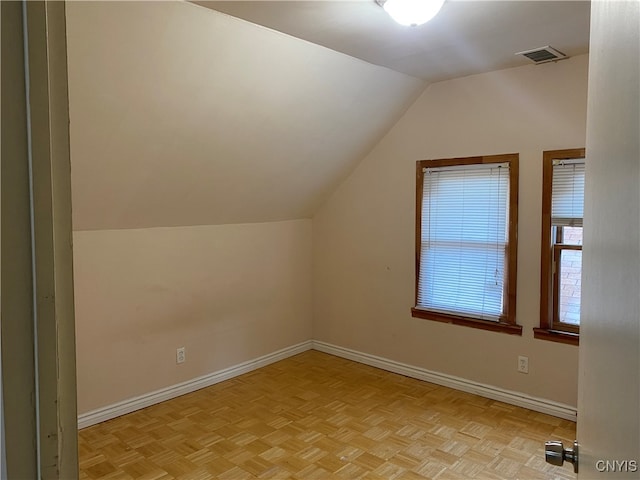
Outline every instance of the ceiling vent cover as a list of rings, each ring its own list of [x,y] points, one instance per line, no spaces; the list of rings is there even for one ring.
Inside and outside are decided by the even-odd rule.
[[[565,54],[549,46],[538,48],[521,52],[516,53],[516,55],[522,55],[526,57],[532,61],[537,64],[544,63],[552,61],[556,61],[568,58]]]

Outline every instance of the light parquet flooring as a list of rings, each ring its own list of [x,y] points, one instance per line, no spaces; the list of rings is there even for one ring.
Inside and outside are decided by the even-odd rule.
[[[133,479],[162,480],[327,479],[575,479],[571,466],[554,467],[544,462],[543,444],[546,439],[558,439],[570,444],[575,437],[575,423],[488,399],[398,375],[312,350],[233,379],[163,403],[81,430],[79,436],[81,480]]]

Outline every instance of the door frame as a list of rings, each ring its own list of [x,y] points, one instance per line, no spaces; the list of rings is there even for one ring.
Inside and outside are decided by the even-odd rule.
[[[78,478],[75,337],[73,282],[70,162],[65,2],[24,1],[18,2],[2,2],[2,139],[1,188],[2,205],[1,255],[2,373],[5,434],[11,441],[6,447],[6,465],[8,478]]]

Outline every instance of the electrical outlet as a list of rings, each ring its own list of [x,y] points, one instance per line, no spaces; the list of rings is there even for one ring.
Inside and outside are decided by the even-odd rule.
[[[181,347],[176,349],[176,363],[179,364],[184,363],[185,361],[185,347]]]
[[[528,359],[529,361],[528,357],[524,356],[518,356],[518,372],[528,374],[529,370]]]

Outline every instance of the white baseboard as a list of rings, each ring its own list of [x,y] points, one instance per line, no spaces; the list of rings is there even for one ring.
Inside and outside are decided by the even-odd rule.
[[[313,341],[309,340],[228,368],[178,384],[119,402],[115,404],[82,414],[78,416],[78,428],[80,429],[168,400],[215,384],[263,367],[276,362],[311,349]]]
[[[315,340],[311,342],[313,349],[399,374],[473,394],[569,420],[576,421],[577,409],[572,406],[503,389],[493,386],[479,383],[466,379],[432,371],[346,348]]]
[[[84,428],[198,390],[252,371],[311,349],[316,350],[399,374],[510,404],[569,420],[576,421],[576,408],[571,406],[479,383],[466,379],[432,371],[369,354],[319,341],[309,340],[225,369],[203,376],[85,413],[78,416],[78,429]]]

